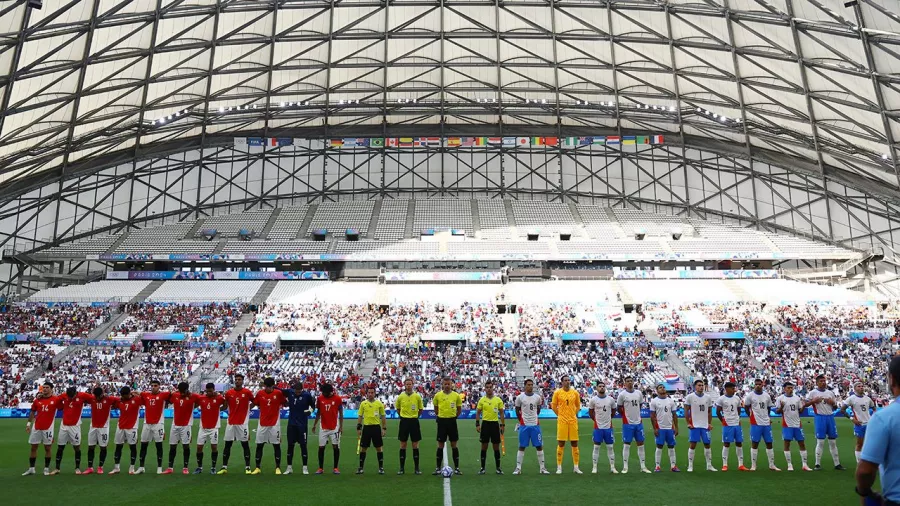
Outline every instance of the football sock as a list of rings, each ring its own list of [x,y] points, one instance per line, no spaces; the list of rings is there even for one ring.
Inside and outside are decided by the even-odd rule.
[[[137,457],[137,444],[131,444],[130,446],[129,444],[130,454],[130,463],[132,466],[135,464]]]
[[[516,468],[519,469],[521,468],[524,458],[525,451],[519,451],[517,452],[516,461]]]
[[[76,469],[80,469],[81,457],[82,453],[80,449],[75,449],[75,467]]]
[[[824,450],[824,439],[817,439],[817,442],[815,452],[815,463],[817,466],[821,464],[821,461]]]
[[[415,469],[418,470],[419,468],[419,449],[414,447],[413,452],[413,456]]]
[[[743,448],[741,447],[736,447],[735,452],[736,452],[737,462],[739,467],[743,465]]]
[[[244,454],[245,467],[248,468],[250,467],[250,455],[251,453],[249,441],[244,441],[242,442],[241,442]]]
[[[318,454],[318,460],[319,468],[322,469],[324,468],[324,462],[325,448],[323,447],[319,447]]]
[[[580,451],[579,447],[571,447],[571,451],[573,460],[574,467],[578,467],[580,460]]]
[[[292,466],[293,462],[294,450],[294,445],[293,443],[289,443],[287,449],[287,464],[288,466]]]
[[[174,467],[174,463],[177,451],[177,444],[171,444],[170,447],[168,466],[170,468]]]
[[[61,464],[63,457],[65,446],[58,446],[56,454],[55,467],[56,469],[60,469]]]
[[[259,442],[256,446],[256,450],[255,461],[256,468],[260,467],[264,449],[264,444],[260,443]]]
[[[123,449],[123,445],[121,444],[117,444],[114,451],[114,461],[117,466],[120,462],[121,458]]]
[[[29,468],[32,469],[35,467],[36,459],[37,458],[29,458]]]
[[[545,469],[545,455],[543,450],[537,452],[537,455],[539,463],[541,469]],[[524,457],[524,453],[523,451],[523,455]]]
[[[218,451],[212,451],[211,454],[211,469],[215,469],[217,463],[218,457]]]
[[[440,469],[442,466],[443,456],[442,451],[443,453],[443,448],[438,448],[436,451],[436,469]]]
[[[675,467],[676,465],[676,453],[675,448],[671,447],[668,449],[669,461],[671,467]]]
[[[99,457],[99,465],[101,468],[104,464],[107,456],[107,449],[106,447],[102,447],[100,448]]]
[[[88,467],[92,469],[94,461],[95,453],[95,449],[92,445],[88,450]]]
[[[758,448],[751,448],[751,466],[755,468],[757,466],[758,458]]]
[[[657,466],[660,466],[662,462],[662,449],[658,447],[655,451],[655,461]]]
[[[804,467],[808,465],[807,462],[807,451],[805,450],[801,450],[800,452],[801,462]]]
[[[564,453],[564,448],[558,446],[557,449],[557,467],[561,467],[563,459]]]
[[[711,448],[704,448],[704,455],[706,462],[707,467],[709,467],[713,465],[712,461],[711,452]]]
[[[280,468],[281,464],[282,453],[280,444],[273,444],[273,446],[275,461],[276,468]]]
[[[860,461],[861,451],[855,451],[855,456],[857,464]]]
[[[301,450],[301,455],[303,464],[305,467],[308,463],[308,449],[307,444],[304,442],[300,444]]]
[[[788,466],[792,466],[792,455],[790,450],[785,450],[784,453],[785,458]]]
[[[839,453],[838,450],[837,443],[835,439],[828,439],[829,447],[833,462],[834,466],[840,465]]]
[[[406,450],[407,449],[403,448],[399,450],[400,471],[405,469],[406,454]]]
[[[140,448],[140,467],[144,467],[145,463],[145,461],[148,449],[148,443],[143,443],[142,441]]]
[[[459,462],[460,458],[459,449],[454,447],[453,449],[452,447],[452,456],[454,464],[454,468],[459,468]]]
[[[766,448],[766,453],[769,464],[770,467],[775,466],[774,451],[774,449],[772,449]]]
[[[368,452],[361,452],[359,456],[359,467],[360,469],[364,468],[364,463],[366,459],[366,453]]]
[[[607,450],[607,455],[610,465],[612,469],[615,465],[615,456],[614,449],[613,445],[608,445],[606,446]]]
[[[162,466],[163,456],[163,443],[161,442],[156,442],[155,446],[156,446],[157,465],[160,467]]]
[[[383,469],[384,465],[384,456],[383,451],[381,452],[377,452],[378,465],[379,469]]]
[[[593,467],[596,467],[599,459],[600,451],[600,446],[598,445],[594,445],[592,453],[592,463]]]
[[[723,447],[722,450],[722,458],[723,466],[727,466],[728,464],[729,452],[729,448],[727,447]]]
[[[487,451],[483,448],[480,453],[480,458],[481,468],[483,469],[485,468]]]
[[[190,452],[190,445],[186,444],[184,445],[183,446],[183,459],[184,465],[182,467],[187,468],[189,464]],[[172,467],[171,463],[169,467]]]
[[[695,449],[691,448],[689,448],[688,453],[688,466],[691,467],[693,466],[695,455]]]
[[[49,457],[45,457],[45,468],[49,468],[51,460],[51,458]]]
[[[202,467],[203,455],[203,453],[199,451],[198,451],[196,455],[197,468],[198,467]]]
[[[336,446],[333,446],[333,448],[334,468],[338,468],[339,466],[340,454],[340,448]]]
[[[642,468],[646,467],[645,464],[645,451],[644,446],[639,446],[638,449],[638,455],[640,463]]]
[[[494,450],[494,457],[497,470],[501,468],[501,451],[499,450]]]
[[[622,453],[624,466],[627,467],[630,456],[630,444],[626,443],[624,443],[622,449]]]
[[[225,445],[223,452],[223,467],[227,467],[229,460],[233,441],[227,441],[226,440]]]

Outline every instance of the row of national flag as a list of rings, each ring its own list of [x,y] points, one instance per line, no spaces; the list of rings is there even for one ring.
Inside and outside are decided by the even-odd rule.
[[[601,145],[606,146],[664,144],[664,139],[663,135],[639,135],[637,136],[604,136],[570,137],[561,138],[555,137],[413,137],[387,138],[334,138],[327,141],[327,147],[340,149],[367,147],[383,148],[450,147],[466,147],[497,146],[510,148],[528,146],[545,146],[569,148],[576,148],[580,146]]]

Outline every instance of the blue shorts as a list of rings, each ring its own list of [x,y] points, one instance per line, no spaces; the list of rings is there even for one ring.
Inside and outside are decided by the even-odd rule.
[[[837,439],[837,432],[835,420],[832,415],[815,415],[814,420],[815,434],[817,439]]]
[[[710,445],[710,433],[708,429],[704,428],[690,428],[689,431],[689,443],[696,443],[701,442],[705,445]]]
[[[802,427],[790,428],[792,427],[782,427],[782,439],[785,441],[796,441],[801,442],[805,441],[805,437],[803,432]]]
[[[526,448],[530,445],[536,447],[543,447],[542,438],[542,434],[540,426],[519,426],[519,448]]]
[[[605,443],[609,445],[614,443],[614,432],[612,428],[607,429],[593,429],[593,444],[600,444]]]
[[[744,439],[743,436],[742,426],[724,426],[722,429],[722,443],[735,443],[742,444]]]
[[[659,435],[655,437],[655,442],[657,446],[661,446],[666,445],[670,447],[675,447],[676,443],[674,429],[659,429],[658,431]]]
[[[630,444],[634,440],[640,443],[643,443],[645,439],[643,425],[641,424],[623,424],[622,430],[623,438],[623,442],[626,444]]]
[[[771,444],[773,440],[772,431],[771,426],[767,426],[751,425],[750,437],[752,443],[759,443],[761,439],[765,441],[765,443]]]
[[[865,438],[867,425],[860,425],[858,426],[854,425],[854,433],[855,437],[860,438]]]

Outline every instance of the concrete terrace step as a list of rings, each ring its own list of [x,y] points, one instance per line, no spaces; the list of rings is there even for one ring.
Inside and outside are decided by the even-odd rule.
[[[133,303],[140,303],[146,301],[148,297],[161,287],[164,281],[159,280],[151,282],[140,292],[133,298],[128,302]]]
[[[280,207],[276,207],[272,212],[269,219],[261,231],[258,232],[256,237],[262,238],[266,238],[275,224],[282,210]]]

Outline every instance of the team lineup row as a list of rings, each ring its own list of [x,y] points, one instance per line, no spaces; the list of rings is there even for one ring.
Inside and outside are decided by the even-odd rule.
[[[196,475],[203,472],[204,447],[210,445],[211,474],[227,474],[232,445],[236,441],[242,445],[246,474],[260,474],[265,444],[273,445],[276,474],[281,474],[281,407],[289,408],[286,475],[293,472],[294,446],[300,445],[304,474],[308,474],[307,432],[310,415],[314,412],[313,434],[318,433],[318,474],[323,474],[326,446],[331,443],[334,462],[333,472],[337,475],[343,423],[342,399],[330,384],[323,384],[316,399],[299,384],[289,389],[276,389],[274,378],[265,378],[264,387],[255,393],[244,387],[244,377],[236,374],[233,387],[221,395],[210,382],[202,394],[189,392],[187,382],[179,383],[175,392],[163,392],[158,381],[151,382],[151,391],[136,393],[123,386],[118,397],[107,395],[99,386],[89,393],[70,388],[57,397],[48,382],[33,403],[26,427],[31,448],[29,469],[22,475],[34,475],[38,446],[44,445],[45,475],[59,474],[66,445],[74,446],[76,474],[103,474],[109,440],[110,411],[117,408],[119,415],[115,436],[114,469],[108,474],[119,474],[124,444],[130,445],[130,474],[143,474],[149,443],[155,443],[158,474],[172,474],[179,444],[183,449],[183,474],[188,474],[194,408],[200,409],[200,426],[196,443]],[[692,472],[696,445],[703,444],[707,471],[712,471],[711,442],[713,407],[722,426],[722,470],[726,472],[730,447],[734,443],[740,471],[756,471],[759,443],[764,441],[770,470],[781,471],[775,466],[770,408],[782,415],[782,436],[789,471],[793,470],[790,443],[797,441],[803,470],[810,471],[800,416],[804,409],[812,405],[817,443],[815,469],[819,470],[827,438],[835,469],[842,470],[837,449],[835,413],[851,408],[858,458],[874,403],[859,383],[839,411],[836,395],[827,388],[825,376],[820,376],[805,399],[794,393],[794,385],[786,382],[783,393],[773,400],[763,389],[763,381],[755,380],[754,389],[741,398],[732,383],[725,384],[725,392],[714,402],[699,380],[684,401],[684,416],[689,432],[688,472]],[[636,444],[642,473],[651,473],[646,464],[641,406],[645,399],[630,377],[625,379],[625,387],[614,399],[602,381],[586,407],[593,422],[593,473],[596,473],[601,448],[605,443],[611,472],[616,474],[612,420],[616,412],[622,416],[623,472],[627,474],[631,443]],[[481,444],[481,471],[484,475],[488,447],[492,445],[497,474],[502,474],[501,453],[505,453],[505,406],[490,381],[485,383],[485,394],[477,403],[475,425]],[[514,474],[521,473],[526,448],[535,446],[541,474],[547,474],[539,415],[544,399],[534,391],[534,381],[526,380],[524,391],[514,399],[518,437],[518,450]],[[563,377],[549,404],[557,416],[557,474],[561,474],[565,443],[570,442],[575,473],[580,475],[577,414],[582,408],[581,395],[571,387],[569,377]],[[376,387],[369,386],[358,410],[357,431],[358,475],[363,473],[368,447],[376,448],[379,474],[384,474],[383,440],[387,432],[385,404],[375,398]],[[437,426],[436,474],[440,476],[445,443],[450,442],[454,474],[460,474],[457,420],[464,404],[447,377],[433,400]],[[414,390],[413,379],[407,379],[395,406],[399,415],[400,475],[405,473],[407,444],[411,441],[415,474],[420,474],[420,419],[424,411],[423,397]],[[676,404],[661,384],[648,405],[656,443],[655,471],[660,473],[663,449],[667,446],[671,471],[678,472],[674,450],[679,429]],[[81,472],[81,423],[84,404],[91,406],[91,424],[88,434],[88,468]],[[750,418],[751,467],[743,466],[743,430],[739,421],[742,408]],[[168,468],[162,468],[165,433],[163,411],[167,405],[173,408],[174,419],[170,431]],[[249,415],[252,407],[260,409],[256,436],[255,467],[251,470]],[[220,413],[227,410],[222,467],[217,471]],[[63,412],[57,445],[55,469],[50,469],[56,410]],[[145,408],[138,467],[138,419],[141,406]],[[95,451],[99,447],[99,466],[94,471]]]

